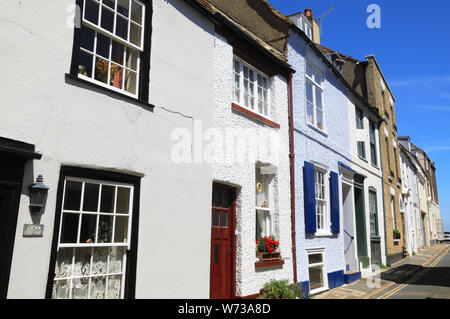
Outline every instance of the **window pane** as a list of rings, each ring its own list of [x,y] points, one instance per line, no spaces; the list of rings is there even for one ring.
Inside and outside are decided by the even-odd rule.
[[[318,83],[319,84],[321,84],[322,80],[322,77],[320,72],[315,68],[313,69],[314,71],[314,81]]]
[[[102,185],[101,198],[100,212],[109,213],[113,213],[115,197],[115,187],[113,186],[106,185]]]
[[[271,235],[270,232],[270,227],[269,223],[270,221],[269,217],[268,212],[264,211],[256,210],[256,239],[260,239],[262,237]]]
[[[92,71],[93,55],[90,54],[80,50],[79,55],[78,74],[81,74],[88,77],[92,77]]]
[[[127,17],[129,16],[129,0],[118,0],[118,2],[117,11],[123,15]]]
[[[112,61],[118,64],[123,65],[125,46],[113,40],[112,41],[112,52],[111,57]]]
[[[116,15],[116,29],[115,34],[125,40],[128,40],[128,20],[127,20],[122,17],[118,15]]]
[[[213,226],[216,227],[220,227],[220,210],[213,210]]]
[[[108,75],[108,70],[109,62],[106,60],[105,60],[98,57],[96,58],[95,71],[95,79],[104,83],[107,83]]]
[[[318,108],[317,109],[317,127],[321,129],[324,129],[323,116],[323,111]]]
[[[74,272],[74,276],[88,276],[90,272],[91,252],[91,248],[75,248],[75,257]]]
[[[99,186],[100,185],[96,184],[85,183],[84,188],[83,210],[84,211],[97,212],[98,208]]]
[[[80,234],[80,243],[95,243],[96,230],[97,224],[97,215],[83,214],[82,217],[81,229]]]
[[[74,210],[79,211],[80,209],[81,193],[82,183],[80,182],[70,181],[66,181],[65,189],[64,202],[63,210]]]
[[[311,103],[307,102],[307,115],[308,123],[313,124],[314,124],[313,111],[313,105]]]
[[[99,4],[96,2],[92,0],[86,0],[85,5],[85,9],[84,18],[90,22],[91,22],[96,25],[98,25]]]
[[[309,268],[310,289],[311,290],[312,290],[323,287],[323,280],[322,267],[311,267],[313,268]]]
[[[322,254],[310,254],[309,256],[308,254],[308,258],[309,264],[311,264],[319,263],[323,262]]]
[[[103,299],[105,296],[105,292],[106,278],[104,277],[93,277],[91,278],[90,291],[90,298],[93,299]]]
[[[62,222],[61,233],[61,237],[60,242],[63,243],[76,243],[77,241],[78,228],[79,220],[79,214],[75,214],[63,213]]]
[[[113,216],[101,215],[100,216],[98,230],[98,243],[111,243],[112,239],[112,232]]]
[[[72,281],[72,299],[87,299],[88,295],[89,278],[74,278]]]
[[[308,81],[306,81],[306,95],[307,101],[312,102],[313,102],[313,88],[312,84]]]
[[[128,237],[128,216],[116,216],[114,242],[117,243],[127,243]]]
[[[321,109],[323,109],[322,98],[322,94],[321,90],[316,87],[315,91],[316,95],[316,106]]]
[[[92,274],[90,275],[99,275],[106,274],[107,268],[107,260],[110,249],[109,247],[95,247],[97,248],[93,248],[93,255]]]
[[[228,211],[223,211],[222,214],[221,227],[228,227]]]
[[[75,248],[60,248],[58,251],[57,259],[55,267],[55,278],[66,278],[71,276],[72,270],[72,263],[73,249]]]
[[[69,293],[70,283],[70,279],[69,281],[65,280],[59,280],[54,283],[53,292],[53,298],[58,299],[65,299],[69,298]]]
[[[102,5],[101,24],[101,28],[102,28],[112,33],[114,32],[113,27],[114,29],[114,13],[110,10],[103,6]]]
[[[307,63],[306,66],[306,74],[312,78],[313,76],[313,68],[311,64]]]
[[[270,179],[270,175],[266,174],[261,174],[261,170],[258,166],[256,169],[255,175],[256,197],[256,204],[255,202],[256,207],[270,208],[269,201],[269,191]]]
[[[136,71],[137,69],[138,51],[128,48],[126,49],[127,53],[126,62],[126,67],[131,68],[131,69]]]
[[[110,39],[107,37],[99,33],[97,33],[97,42],[96,53],[106,58],[109,58],[110,43]]]
[[[108,281],[107,288],[106,299],[119,299],[121,295],[122,280],[122,276],[121,275],[118,275],[114,276],[108,276]]]
[[[115,0],[104,0],[101,2],[107,6],[113,9],[115,9]]]
[[[131,7],[131,19],[139,24],[143,25],[142,24],[142,5],[138,4],[136,1],[132,0]]]
[[[120,89],[122,88],[123,76],[123,68],[113,63],[111,63],[110,78],[110,85]]]
[[[124,247],[112,247],[111,250],[109,261],[109,273],[118,273],[122,272],[122,267],[124,255],[126,248]]]
[[[141,45],[141,33],[142,28],[136,24],[132,22],[130,24],[130,42],[135,45],[140,47]]]
[[[137,73],[126,70],[125,84],[125,88],[129,93],[136,94],[136,74]]]
[[[80,45],[81,47],[90,51],[93,52],[94,50],[95,31],[92,30],[83,26],[81,28],[81,34]]]
[[[129,214],[130,212],[130,188],[118,187],[117,194],[117,200],[116,213],[119,214]]]

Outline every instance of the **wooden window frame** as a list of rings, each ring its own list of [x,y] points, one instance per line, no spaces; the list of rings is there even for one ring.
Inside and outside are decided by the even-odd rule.
[[[270,121],[271,121],[271,100],[270,96],[271,92],[271,84],[270,77],[261,71],[246,62],[242,59],[235,55],[234,54],[233,61],[233,72],[234,78],[233,83],[233,103],[258,115]],[[253,109],[250,105],[246,105],[244,101],[244,94],[246,94],[244,88],[244,67],[253,72],[253,79],[250,79],[253,86],[253,94],[249,97],[254,99]],[[261,88],[266,91],[267,97],[267,101],[263,101],[260,97],[258,93],[258,76],[262,77],[267,82],[267,88]],[[260,100],[263,104],[263,112],[260,112],[258,108],[258,103]],[[237,74],[236,69],[236,62],[240,63],[239,64],[239,74]],[[239,87],[236,87],[236,76],[240,77],[239,78]],[[267,114],[265,114],[264,109],[264,103],[268,104],[267,105]],[[236,99],[236,93],[237,89],[239,91],[239,95]]]
[[[316,229],[315,236],[326,236],[331,235],[331,222],[330,201],[329,172],[327,168],[319,166],[316,164],[314,164],[314,183],[316,191],[315,193],[315,197]],[[324,206],[323,218],[323,227],[319,229],[319,216],[318,212],[319,208],[319,202],[321,202]],[[320,185],[324,188],[323,198],[318,197],[318,193],[317,190]],[[323,185],[318,183],[317,177],[319,173],[323,174]]]
[[[322,273],[323,286],[315,289],[313,290],[310,289],[310,294],[315,294],[329,289],[328,282],[328,275],[326,270],[325,249],[326,248],[309,248],[311,249],[307,249],[307,265],[308,271],[309,285],[311,288],[311,280],[309,277],[309,272],[310,268],[317,268],[321,267]],[[309,256],[312,255],[316,255],[319,254],[322,256],[322,261],[323,262],[310,264],[309,261]]]
[[[102,28],[88,21],[84,20],[85,9],[84,5],[86,0],[76,0],[76,4],[80,9],[81,16],[80,17],[81,23],[80,27],[75,26],[70,73],[66,74],[66,78],[72,80],[100,89],[103,93],[112,94],[122,97],[144,104],[149,107],[154,107],[148,103],[149,97],[150,65],[151,40],[152,30],[152,4],[153,0],[129,0],[137,2],[144,7],[142,15],[143,23],[141,30],[141,45],[137,46]],[[123,89],[119,89],[109,84],[110,67],[108,63],[108,75],[107,84],[95,79],[94,72],[95,60],[97,55],[94,51],[93,58],[93,66],[91,78],[78,73],[79,58],[81,49],[81,25],[95,32],[95,40],[98,34],[102,34],[110,39],[109,58],[102,57],[103,60],[110,60],[112,49],[112,43],[111,39],[123,45],[128,46],[134,50],[140,50],[138,54],[136,82],[136,93],[134,94]],[[100,19],[100,14],[102,7],[107,7],[99,0],[91,0],[99,4],[99,25],[101,24]],[[124,64],[122,72],[126,72],[126,68]],[[122,88],[124,85],[124,76],[122,79]],[[116,25],[116,18],[114,18],[114,25]],[[130,29],[127,33],[130,34]],[[106,9],[111,11],[113,9]]]
[[[52,299],[53,285],[60,233],[60,227],[62,216],[65,181],[68,178],[77,178],[85,180],[97,180],[110,182],[116,184],[124,184],[133,186],[133,196],[129,198],[132,203],[132,217],[129,221],[130,237],[127,244],[123,246],[128,248],[126,255],[126,269],[124,269],[125,279],[123,290],[123,297],[126,299],[134,299],[135,295],[137,260],[138,240],[139,220],[140,186],[140,177],[120,173],[68,166],[62,166],[58,184],[56,209],[51,253],[49,271],[47,279],[46,299]]]
[[[305,103],[306,107],[305,109],[306,121],[308,125],[322,132],[326,133],[325,105],[324,96],[324,90],[322,85],[324,78],[323,73],[315,66],[310,62],[306,60],[305,67],[305,81],[309,82],[312,86],[312,95],[313,101],[309,101],[307,97],[307,87],[305,83]],[[309,65],[312,70],[313,74],[317,72],[320,76],[320,83],[307,74],[307,69]],[[317,109],[321,109],[322,113],[322,122],[323,126],[324,127],[320,128],[317,123]],[[312,104],[313,109],[312,112],[312,123],[308,118],[308,103]],[[322,108],[317,107],[317,89],[320,93],[322,104]]]

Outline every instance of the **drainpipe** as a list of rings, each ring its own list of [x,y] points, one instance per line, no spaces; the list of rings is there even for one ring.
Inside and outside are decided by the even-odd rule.
[[[297,274],[296,251],[296,242],[295,219],[295,159],[294,136],[293,113],[293,75],[291,72],[289,83],[289,126],[290,152],[289,156],[290,160],[290,168],[291,190],[291,211],[292,243],[292,249],[293,271],[293,279],[295,284],[298,284],[297,279]]]
[[[379,134],[380,156],[380,166],[382,174],[382,193],[383,201],[382,199],[383,206],[384,226],[385,249],[386,263],[387,266],[391,266],[390,265],[388,258],[387,241],[386,220],[385,196],[384,187],[384,179],[383,162],[381,144],[381,135],[380,128],[381,130],[381,125],[383,121],[379,121]]]

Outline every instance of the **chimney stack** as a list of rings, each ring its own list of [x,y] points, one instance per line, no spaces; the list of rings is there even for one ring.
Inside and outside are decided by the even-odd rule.
[[[311,22],[312,26],[312,39],[314,43],[319,44],[320,44],[320,28],[319,24],[315,18],[314,18],[312,9],[308,8],[307,7],[304,11],[304,14],[307,19]]]

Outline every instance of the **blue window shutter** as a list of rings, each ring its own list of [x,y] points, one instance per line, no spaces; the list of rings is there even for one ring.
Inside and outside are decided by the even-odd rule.
[[[304,179],[304,193],[305,215],[305,232],[308,234],[312,234],[316,233],[316,219],[315,190],[314,167],[313,163],[305,162],[303,173]]]
[[[340,199],[339,192],[339,177],[337,173],[331,171],[330,176],[330,194],[331,228],[331,232],[334,234],[340,234],[340,204],[339,197]]]

